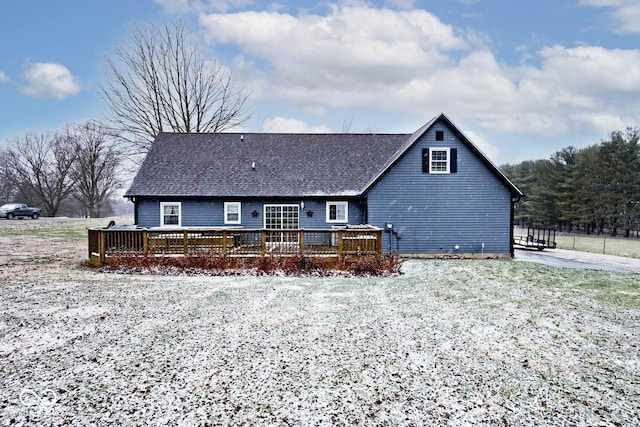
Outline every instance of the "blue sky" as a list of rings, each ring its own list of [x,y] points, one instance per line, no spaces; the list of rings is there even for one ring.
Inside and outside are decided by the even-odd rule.
[[[232,69],[236,83],[249,89],[252,116],[241,131],[308,132],[341,132],[348,123],[350,132],[413,132],[438,113],[446,113],[497,165],[547,157],[568,145],[583,146],[597,143],[612,131],[640,125],[640,0],[406,0],[354,1],[153,0],[9,0],[0,6],[0,149],[13,138],[30,131],[59,130],[66,124],[104,116],[99,90],[105,79],[105,57],[114,57],[115,48],[126,46],[132,26],[185,20],[196,35],[203,53]]]

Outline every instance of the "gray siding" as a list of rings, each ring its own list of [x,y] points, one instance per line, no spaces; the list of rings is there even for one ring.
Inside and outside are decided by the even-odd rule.
[[[392,223],[399,239],[389,233],[384,233],[383,249],[406,253],[494,253],[509,254],[511,237],[511,192],[444,123],[437,123],[368,191],[368,223],[383,228],[386,223]],[[422,172],[422,149],[432,147],[457,148],[457,173],[447,174],[428,174]],[[444,131],[444,141],[435,141],[435,133],[438,129]]]
[[[139,226],[147,228],[160,226],[160,202],[181,202],[182,214],[182,227],[201,227],[206,226],[225,227],[241,227],[249,229],[261,229],[264,225],[264,212],[263,205],[268,204],[299,204],[304,201],[304,209],[300,211],[300,227],[308,229],[326,229],[340,223],[326,223],[326,200],[301,198],[293,200],[281,199],[249,200],[225,199],[185,199],[173,198],[169,199],[145,198],[137,198],[136,205],[137,222]],[[224,202],[236,202],[241,201],[241,224],[224,225]],[[365,220],[363,204],[350,199],[348,211],[348,224],[363,224]],[[253,211],[259,212],[257,218],[252,215]],[[336,201],[349,201],[345,199],[336,199]],[[313,212],[312,216],[307,215],[309,211]]]

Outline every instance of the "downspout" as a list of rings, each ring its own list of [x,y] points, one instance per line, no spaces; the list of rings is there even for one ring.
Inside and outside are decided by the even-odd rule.
[[[510,210],[510,250],[511,258],[515,258],[514,235],[514,230],[515,208],[515,204],[521,200],[524,195],[517,195],[516,198],[512,197],[512,200]]]
[[[136,202],[135,197],[126,197],[128,200],[134,204],[134,224],[137,225],[138,223],[138,205]]]

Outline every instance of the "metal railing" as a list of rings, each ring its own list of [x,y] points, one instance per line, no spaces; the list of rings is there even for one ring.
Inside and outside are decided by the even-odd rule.
[[[358,256],[382,253],[382,229],[370,226],[360,226],[334,230],[269,230],[188,228],[180,229],[115,229],[105,228],[88,230],[88,247],[89,259],[93,265],[101,266],[108,263],[113,256],[124,253],[142,255],[152,253],[156,256],[196,256],[203,253],[217,253],[235,257],[252,258],[271,255],[278,256],[302,255],[320,257],[333,257]]]

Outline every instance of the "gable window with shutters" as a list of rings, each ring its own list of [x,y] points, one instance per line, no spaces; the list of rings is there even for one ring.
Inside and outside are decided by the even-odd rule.
[[[444,174],[457,173],[457,149],[453,148],[425,148],[422,152],[422,172],[430,174]]]
[[[448,148],[443,149],[439,149],[431,148],[430,153],[429,173],[449,173],[449,168],[450,152]]]

